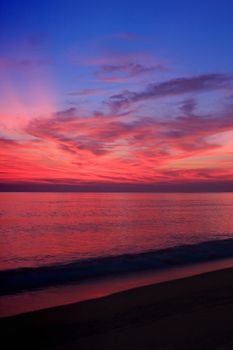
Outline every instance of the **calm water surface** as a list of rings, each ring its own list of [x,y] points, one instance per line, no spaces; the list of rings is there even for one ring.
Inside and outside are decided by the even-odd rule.
[[[1,193],[0,202],[0,269],[5,269],[57,264],[98,257],[119,255],[127,253],[131,254],[164,248],[220,239],[233,238],[233,193],[194,194],[100,193]]]

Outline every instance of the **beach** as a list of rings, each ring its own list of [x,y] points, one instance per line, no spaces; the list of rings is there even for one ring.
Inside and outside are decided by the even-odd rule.
[[[233,348],[233,267],[223,270],[210,272],[195,276],[133,289],[93,300],[42,310],[1,319],[2,343],[6,344],[3,349],[11,349],[16,347],[12,344],[17,343],[17,347],[25,349],[100,349],[216,349],[226,350]]]

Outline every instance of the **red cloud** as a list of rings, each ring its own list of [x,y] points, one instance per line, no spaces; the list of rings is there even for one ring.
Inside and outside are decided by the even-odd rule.
[[[220,144],[207,142],[210,136],[220,132],[233,131],[233,118],[229,115],[223,115],[219,117],[205,117],[189,116],[179,117],[169,122],[165,122],[157,118],[129,118],[110,115],[95,115],[91,117],[84,117],[77,115],[75,108],[56,113],[52,118],[39,118],[29,123],[26,131],[32,137],[36,138],[39,142],[32,144],[14,146],[14,150],[24,147],[29,150],[35,149],[30,159],[23,160],[37,164],[36,176],[38,177],[38,172],[47,176],[46,168],[50,169],[51,178],[60,173],[62,179],[75,179],[82,182],[94,182],[98,181],[148,183],[155,181],[181,179],[207,178],[203,171],[186,169],[168,170],[161,170],[169,167],[170,162],[182,161],[193,156],[197,157],[202,156],[205,152],[221,148]],[[221,175],[207,168],[205,174],[213,174],[214,179]],[[41,158],[42,164],[38,168]]]
[[[161,182],[201,181],[232,180],[232,165],[231,167],[233,145],[229,138],[219,138],[220,134],[226,134],[233,135],[233,113],[227,109],[218,114],[200,115],[196,113],[196,103],[194,99],[185,100],[180,106],[178,114],[165,118],[156,116],[148,117],[137,111],[119,114],[119,110],[127,104],[163,96],[182,95],[188,92],[197,92],[213,90],[228,87],[232,78],[224,75],[213,74],[195,77],[175,79],[158,84],[148,85],[143,91],[135,93],[127,91],[113,96],[110,101],[114,107],[111,114],[95,113],[90,116],[83,116],[74,108],[56,112],[52,115],[40,117],[30,120],[25,128],[25,122],[21,127],[21,134],[14,137],[7,137],[7,128],[2,131],[0,156],[1,170],[0,177],[2,182],[10,183],[17,182],[72,184],[114,183],[149,184]],[[95,91],[81,91],[84,95]]]

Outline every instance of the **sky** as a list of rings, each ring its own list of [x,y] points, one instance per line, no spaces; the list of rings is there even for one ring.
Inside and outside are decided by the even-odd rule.
[[[124,189],[161,188],[168,185],[177,189],[183,186],[187,189],[198,188],[199,183],[205,189],[227,190],[228,185],[233,187],[233,0],[197,0],[193,1],[171,0],[143,0],[113,1],[107,0],[67,1],[15,1],[9,0],[0,2],[0,179],[1,189],[22,188],[70,186],[82,189],[98,187],[112,189],[119,187]]]

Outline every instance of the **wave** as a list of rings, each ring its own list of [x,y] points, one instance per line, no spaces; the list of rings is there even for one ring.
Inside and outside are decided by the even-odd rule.
[[[157,250],[134,254],[127,254],[116,256],[101,257],[93,259],[81,260],[65,264],[61,264],[37,267],[21,268],[5,270],[0,270],[0,295],[5,295],[18,293],[26,290],[30,290],[58,285],[62,285],[76,282],[80,282],[85,279],[91,279],[116,274],[122,274],[152,269],[163,269],[214,260],[233,257],[233,239],[227,239],[223,240],[217,240],[205,242],[193,245],[186,245]]]

